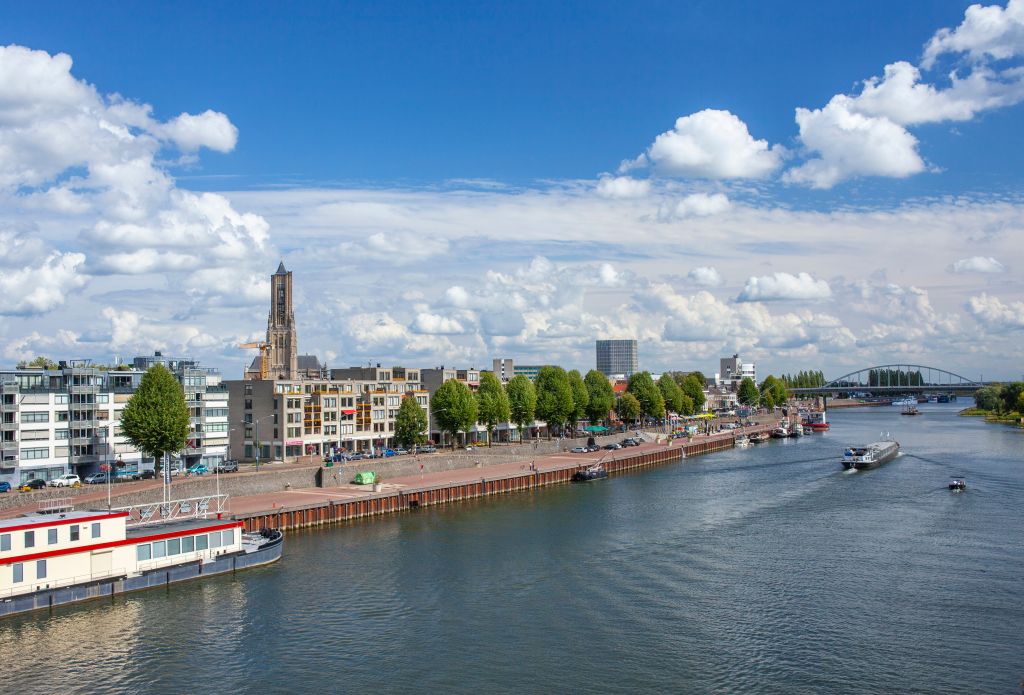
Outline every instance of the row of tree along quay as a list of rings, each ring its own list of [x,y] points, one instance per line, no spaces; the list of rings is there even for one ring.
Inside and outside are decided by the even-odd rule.
[[[960,411],[960,415],[984,417],[987,422],[1024,426],[1024,382],[1012,382],[1004,384],[993,384],[977,390],[974,394],[975,406]]]
[[[541,367],[534,383],[523,375],[516,375],[504,386],[492,372],[482,372],[478,389],[474,394],[464,382],[449,378],[431,397],[431,411],[438,429],[450,437],[450,446],[466,443],[466,434],[479,422],[486,427],[489,445],[493,444],[496,429],[503,423],[515,424],[525,440],[534,436],[529,427],[536,421],[545,423],[549,438],[576,432],[579,422],[585,420],[592,426],[611,426],[613,414],[623,423],[637,425],[661,420],[671,413],[689,417],[702,412],[706,401],[703,373],[695,372],[666,372],[655,382],[648,371],[632,374],[624,393],[616,395],[607,377],[595,369],[582,376],[578,370],[566,370],[558,366]],[[746,405],[769,408],[784,404],[788,398],[785,382],[769,375],[759,387],[748,378],[740,385],[739,401]],[[426,425],[424,412],[406,397],[396,419],[396,440],[400,446],[411,448],[426,442]]]

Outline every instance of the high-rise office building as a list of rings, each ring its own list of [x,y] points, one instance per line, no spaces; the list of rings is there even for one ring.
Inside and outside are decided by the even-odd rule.
[[[628,339],[622,340],[596,340],[596,369],[607,376],[624,374],[627,378],[638,370],[637,341]]]

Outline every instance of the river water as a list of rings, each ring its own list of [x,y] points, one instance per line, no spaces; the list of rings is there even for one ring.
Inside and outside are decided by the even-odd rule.
[[[922,404],[920,417],[900,417],[898,407],[833,411],[831,432],[724,452],[582,486],[565,486],[435,508],[287,536],[284,560],[274,566],[120,599],[0,622],[0,692],[15,693],[557,692],[590,693],[1016,693],[1024,672],[1024,432],[955,416],[959,405]],[[873,471],[845,473],[837,462],[845,446],[874,440],[886,430],[903,444],[900,458]],[[953,473],[967,476],[968,491],[954,494],[945,486]]]

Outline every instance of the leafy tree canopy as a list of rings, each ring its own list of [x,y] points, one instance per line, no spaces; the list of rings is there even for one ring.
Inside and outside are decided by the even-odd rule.
[[[628,423],[633,422],[639,419],[642,413],[641,403],[633,394],[626,392],[619,397],[616,407],[618,417],[623,421]]]
[[[640,402],[642,414],[649,417],[663,417],[665,408],[665,403],[661,393],[655,385],[649,372],[644,371],[632,374],[626,391],[631,394]]]
[[[511,415],[509,397],[497,376],[490,372],[482,372],[480,379],[480,384],[476,393],[479,420],[486,425],[488,432],[488,443],[492,443],[494,430],[498,424],[510,421]]]
[[[663,398],[665,406],[668,410],[677,413],[682,413],[683,407],[682,397],[684,393],[680,387],[669,373],[663,373],[659,378],[657,382],[657,386]]]
[[[537,398],[536,416],[548,424],[549,437],[553,426],[561,426],[568,420],[575,407],[575,403],[572,390],[567,373],[561,367],[553,366],[545,366],[540,369],[536,382]]]
[[[683,393],[691,398],[694,405],[694,412],[701,411],[706,401],[704,390],[705,381],[701,373],[697,372],[687,375],[681,382],[680,387]]]
[[[587,409],[589,402],[589,392],[585,385],[580,373],[578,370],[570,370],[567,375],[573,398],[573,409],[569,416],[569,421],[575,426],[576,422],[586,417]]]
[[[427,440],[428,418],[426,412],[417,402],[413,395],[409,394],[403,398],[396,417],[395,426],[395,438],[400,446],[410,448],[422,444]]]
[[[753,380],[749,377],[744,377],[739,384],[737,396],[740,403],[744,405],[756,405],[760,395],[758,389]]]
[[[521,437],[525,438],[527,428],[534,422],[536,415],[536,392],[534,384],[524,375],[520,374],[513,377],[506,386],[506,391],[509,400],[511,421],[515,423],[519,429]]]
[[[606,420],[609,414],[615,406],[615,395],[612,386],[607,377],[593,368],[585,375],[584,382],[589,395],[587,410],[587,416],[591,423],[595,425]]]
[[[183,388],[173,374],[162,365],[156,364],[143,375],[138,389],[131,397],[123,410],[120,425],[124,436],[137,449],[155,458],[157,470],[161,467],[163,454],[181,450],[188,440],[189,428],[189,411],[185,401]]]
[[[453,449],[458,431],[468,432],[477,420],[477,402],[469,388],[462,382],[455,379],[448,379],[439,387],[431,401],[431,409],[438,427],[443,431],[451,433]]]

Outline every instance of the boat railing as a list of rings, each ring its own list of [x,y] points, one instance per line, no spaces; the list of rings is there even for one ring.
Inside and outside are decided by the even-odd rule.
[[[52,514],[68,512],[74,510],[74,504],[71,497],[54,497],[39,502],[38,507],[38,512],[42,514]]]
[[[225,494],[211,495],[160,502],[145,503],[116,508],[111,511],[129,512],[125,524],[131,526],[185,519],[204,518],[214,515],[218,518],[229,512],[229,495]]]
[[[102,572],[95,572],[57,580],[42,580],[0,592],[0,599],[7,599],[40,591],[57,589],[115,578],[128,576],[128,570],[123,568]]]

